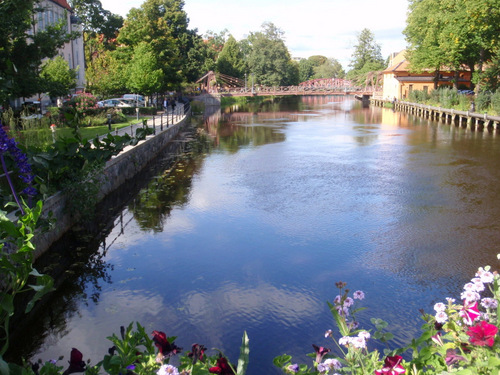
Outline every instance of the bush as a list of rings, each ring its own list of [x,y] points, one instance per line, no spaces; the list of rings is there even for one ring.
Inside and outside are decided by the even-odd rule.
[[[500,113],[500,90],[498,90],[493,94],[491,96],[491,107],[495,114],[499,115]]]
[[[475,103],[476,105],[476,111],[485,112],[489,109],[491,102],[491,93],[488,91],[482,91],[477,94]]]

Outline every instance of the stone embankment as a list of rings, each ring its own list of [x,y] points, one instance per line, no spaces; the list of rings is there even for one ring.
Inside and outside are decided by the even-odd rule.
[[[446,123],[454,123],[461,126],[468,127],[472,129],[480,129],[500,130],[500,116],[493,116],[470,111],[462,111],[431,106],[422,104],[399,101],[396,102],[374,98],[369,101],[373,105],[383,107],[388,103],[392,103],[394,105],[394,109],[400,111]]]
[[[102,182],[99,193],[98,200],[102,200],[107,195],[111,193],[125,182],[133,178],[138,173],[170,143],[171,144],[184,126],[190,120],[191,109],[187,106],[185,111],[179,111],[178,116],[157,116],[147,121],[147,126],[154,129],[154,134],[147,137],[134,146],[128,146],[119,154],[108,161],[104,167]],[[62,237],[77,221],[78,213],[68,212],[66,202],[68,198],[64,193],[60,192],[45,200],[43,210],[46,217],[50,211],[56,221],[55,228],[42,234],[36,234],[34,242],[36,249],[34,257],[37,258],[50,248],[53,243]],[[131,133],[133,128],[121,129],[120,133]]]

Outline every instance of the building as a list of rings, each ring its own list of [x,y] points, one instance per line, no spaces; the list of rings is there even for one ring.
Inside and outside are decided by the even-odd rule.
[[[72,15],[72,9],[66,0],[41,0],[39,6],[42,10],[36,14],[36,22],[33,31],[35,33],[41,30],[64,19],[67,25],[68,32],[72,32],[76,31],[80,33],[80,37],[67,43],[59,50],[59,54],[67,61],[71,69],[77,69],[77,83],[76,92],[84,91],[85,83],[85,69],[84,47],[82,29],[77,18]],[[51,100],[47,95],[42,95],[27,99],[25,101],[40,101],[42,112],[49,106],[54,105]],[[15,107],[19,107],[24,101],[23,97],[13,102]]]
[[[409,63],[405,55],[405,50],[390,56],[389,67],[383,71],[383,99],[390,100],[396,99],[401,100],[406,99],[411,91],[418,90],[428,92],[434,89],[435,71],[426,71],[419,73],[412,73],[409,68]],[[439,72],[438,87],[447,86],[452,87],[457,72],[450,70],[444,68]],[[459,87],[471,88],[471,74],[469,70],[465,69],[462,71],[458,72],[458,81]]]

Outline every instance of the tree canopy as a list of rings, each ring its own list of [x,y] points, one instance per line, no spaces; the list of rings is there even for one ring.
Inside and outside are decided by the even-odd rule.
[[[407,24],[404,33],[409,46],[407,55],[412,69],[418,71],[426,69],[434,70],[438,76],[440,70],[459,70],[466,66],[473,74],[474,83],[479,83],[483,77],[483,67],[486,62],[492,63],[498,55],[500,28],[500,2],[493,0],[410,0]]]
[[[385,67],[385,60],[382,58],[380,45],[375,40],[374,34],[370,30],[365,28],[358,35],[357,43],[354,48],[350,65],[349,66],[353,68],[348,72],[347,77],[358,83],[364,82],[366,75],[371,72],[383,70]]]

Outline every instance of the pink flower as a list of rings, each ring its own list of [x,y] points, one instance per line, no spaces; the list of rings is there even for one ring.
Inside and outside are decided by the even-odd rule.
[[[472,327],[469,327],[467,333],[470,337],[470,342],[475,345],[482,346],[488,346],[492,347],[494,343],[495,337],[498,331],[498,329],[495,325],[487,323],[486,321],[481,321],[481,322]]]
[[[401,364],[403,358],[401,356],[397,355],[395,356],[387,356],[384,361],[384,367],[380,370],[376,370],[375,373],[377,375],[384,375],[382,374],[395,375],[404,374],[406,371],[402,365]]]
[[[473,322],[481,315],[479,311],[477,306],[478,306],[477,302],[470,302],[464,301],[464,306],[462,310],[461,310],[459,314],[467,325],[472,325]]]

